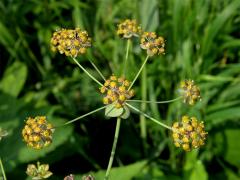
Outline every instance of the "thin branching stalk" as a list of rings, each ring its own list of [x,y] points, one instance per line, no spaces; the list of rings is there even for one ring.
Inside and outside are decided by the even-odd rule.
[[[85,117],[95,113],[105,108],[107,106],[103,106],[103,107],[98,108],[90,112],[76,118],[65,123],[64,125],[66,125],[72,123]]]
[[[154,118],[141,111],[133,106],[127,103],[125,104],[130,108],[143,115],[147,118],[151,120],[159,125],[164,127],[170,130],[171,130],[173,129],[169,126],[165,124],[160,122]]]
[[[113,162],[115,154],[115,152],[116,148],[119,135],[121,120],[121,119],[119,116],[117,119],[117,123],[116,125],[114,139],[112,147],[111,154],[108,165],[107,170],[105,176],[105,178],[103,179],[108,180],[109,178],[110,171],[113,163]]]
[[[134,102],[143,103],[147,103],[162,104],[167,103],[174,102],[181,99],[183,97],[181,96],[176,98],[175,99],[163,101],[151,101],[137,100],[125,100],[128,102]]]
[[[72,58],[77,65],[85,72],[88,76],[98,84],[101,86],[103,86],[103,84],[101,83],[88,72],[75,58]]]
[[[134,84],[141,72],[149,58],[149,56],[147,56],[142,65],[135,77],[128,89],[129,91],[131,88]]]
[[[1,157],[0,159],[0,164],[3,177],[3,180],[7,180],[6,176],[2,162]]]
[[[104,81],[106,81],[106,80],[103,74],[102,73],[94,63],[90,60],[89,60],[91,64],[95,69]]]
[[[146,152],[147,146],[146,137],[147,139],[147,132],[146,121],[146,117],[142,115],[140,115],[140,129],[141,135],[144,151],[145,152]],[[145,66],[142,71],[141,78],[141,97],[143,101],[145,101],[147,97],[147,70]],[[141,103],[141,111],[145,112],[146,110],[146,103]]]
[[[125,59],[124,64],[123,71],[123,75],[126,76],[126,70],[129,53],[129,50],[131,42],[131,41],[129,38],[127,41],[127,46]]]

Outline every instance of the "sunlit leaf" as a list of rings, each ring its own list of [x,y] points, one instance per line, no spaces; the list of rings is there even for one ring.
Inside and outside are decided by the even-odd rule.
[[[14,96],[18,96],[18,95],[22,89],[27,77],[27,68],[25,64],[18,61],[17,61],[11,65],[5,72],[2,80],[0,83],[0,89],[4,92],[10,95]]]
[[[138,175],[146,164],[146,161],[141,161],[133,164],[127,165],[123,167],[116,167],[111,169],[110,175],[109,179],[118,180],[131,180],[134,176]],[[106,171],[105,170],[101,170],[97,172],[92,172],[88,173],[95,177],[95,179],[104,179]],[[76,176],[76,179],[79,179],[83,176],[80,175]]]
[[[239,145],[238,140],[240,136],[240,130],[236,130],[238,129],[234,130],[227,130],[225,131],[227,143],[226,146],[226,155],[225,153],[224,157],[229,163],[238,167],[240,167],[240,158],[239,154],[240,144]]]

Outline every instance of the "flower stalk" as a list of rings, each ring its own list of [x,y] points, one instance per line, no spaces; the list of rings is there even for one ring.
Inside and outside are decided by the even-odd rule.
[[[76,118],[65,123],[64,125],[66,125],[72,123],[85,117],[95,113],[105,108],[107,106],[103,106],[103,107],[98,108],[90,112]]]
[[[131,41],[129,38],[127,41],[127,46],[125,58],[123,70],[123,75],[125,78],[126,75],[127,60],[128,61],[129,52]]]
[[[116,147],[117,145],[119,134],[120,129],[121,119],[119,116],[117,119],[117,123],[116,125],[114,139],[112,147],[111,154],[108,165],[104,180],[108,180],[109,178],[109,176],[112,166],[115,154]]]
[[[95,69],[104,81],[106,81],[106,79],[102,73],[94,63],[90,60],[89,60],[91,64]]]
[[[142,65],[135,77],[128,89],[129,91],[134,84],[138,77],[142,71],[149,58],[149,56],[147,56]]]
[[[6,176],[2,162],[1,157],[0,159],[0,164],[3,177],[3,180],[7,180]]]
[[[161,126],[166,128],[170,130],[171,130],[173,129],[169,126],[165,124],[160,122],[154,118],[141,111],[128,103],[125,104],[130,108],[134,110],[140,114],[144,115],[145,117],[151,120]]]
[[[144,103],[148,103],[159,104],[163,104],[177,101],[183,98],[184,97],[180,96],[176,98],[171,100],[161,101],[154,101],[140,100],[126,100],[127,102],[131,102]]]
[[[88,76],[98,84],[101,86],[103,86],[103,84],[101,83],[87,71],[77,60],[76,58],[72,58],[77,65],[85,72]]]
[[[146,121],[146,117],[141,114],[140,117],[140,129],[141,135],[144,151],[146,151],[147,145],[146,139],[147,137],[147,132]],[[145,101],[147,97],[147,70],[145,66],[142,71],[141,78],[141,96],[143,101]],[[142,101],[141,106],[141,111],[145,112],[146,110],[146,103],[143,103]]]

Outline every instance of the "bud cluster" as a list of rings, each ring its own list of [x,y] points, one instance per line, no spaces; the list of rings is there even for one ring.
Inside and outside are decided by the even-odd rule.
[[[124,106],[125,101],[129,99],[134,96],[134,90],[128,90],[129,85],[130,87],[130,82],[124,78],[123,77],[117,78],[116,76],[112,75],[109,79],[105,81],[104,86],[101,87],[100,90],[101,93],[106,95],[103,99],[103,103],[106,104],[111,104],[115,102],[115,106],[116,108],[120,108]]]
[[[158,37],[155,32],[144,32],[141,36],[141,43],[140,45],[142,49],[146,49],[149,56],[152,56],[158,54],[164,54],[165,50],[164,48],[165,46],[165,42],[164,38],[160,36]]]
[[[122,37],[125,38],[131,38],[133,36],[139,36],[139,35],[141,32],[141,27],[137,25],[137,24],[136,20],[134,20],[126,19],[125,21],[119,24],[118,25],[117,34]]]
[[[203,122],[198,122],[198,120],[194,117],[183,116],[181,122],[175,122],[172,127],[173,132],[172,136],[176,147],[180,147],[186,151],[189,151],[194,148],[199,148],[199,147],[204,145],[204,142],[206,138],[207,132],[205,132],[205,127]]]
[[[183,97],[184,99],[184,103],[186,103],[190,105],[194,105],[196,102],[197,101],[201,99],[200,92],[200,90],[198,86],[196,85],[195,84],[193,80],[184,80],[186,81],[182,81],[180,85],[180,93]]]
[[[36,149],[40,149],[49,145],[52,141],[52,135],[54,130],[52,124],[48,123],[45,116],[37,116],[34,118],[29,117],[26,121],[26,124],[22,131],[22,135],[24,140],[27,144],[28,146],[33,148]]]
[[[83,31],[79,28],[75,28],[77,29],[62,29],[57,31],[53,33],[53,35],[51,39],[51,47],[52,51],[58,51],[62,54],[64,54],[67,56],[75,57],[79,55],[80,54],[84,54],[86,53],[86,49],[91,46],[91,39],[88,35],[87,31]]]

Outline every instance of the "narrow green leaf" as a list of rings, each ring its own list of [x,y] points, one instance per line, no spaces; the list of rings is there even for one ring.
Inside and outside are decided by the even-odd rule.
[[[151,2],[150,2],[147,0],[142,0],[140,4],[141,4],[140,9],[139,7],[140,12],[141,22],[142,27],[148,31],[155,31],[159,24],[159,14],[158,4],[157,0],[151,0]]]
[[[190,39],[187,40],[183,42],[182,56],[181,63],[182,63],[185,74],[184,73],[185,77],[189,77],[189,79],[192,75],[191,61],[192,53],[191,55],[192,49],[192,43]]]
[[[0,40],[0,44],[4,45],[8,51],[9,51],[11,55],[15,57],[16,56],[16,52],[14,50],[14,46],[15,40],[11,33],[9,31],[7,27],[0,21],[0,35],[1,33]]]
[[[240,6],[240,1],[238,0],[236,0],[234,1],[226,7],[223,10],[212,23],[208,23],[210,24],[208,25],[204,36],[203,37],[202,50],[202,54],[207,54],[211,48],[213,41],[214,43],[214,38],[215,38],[217,34],[221,29],[224,25],[228,19],[236,13],[237,13],[237,10]]]
[[[210,122],[213,124],[217,124],[228,120],[231,119],[235,119],[240,118],[240,107],[234,107],[232,108],[228,108],[218,111],[211,113],[206,116],[206,121],[207,123]]]

